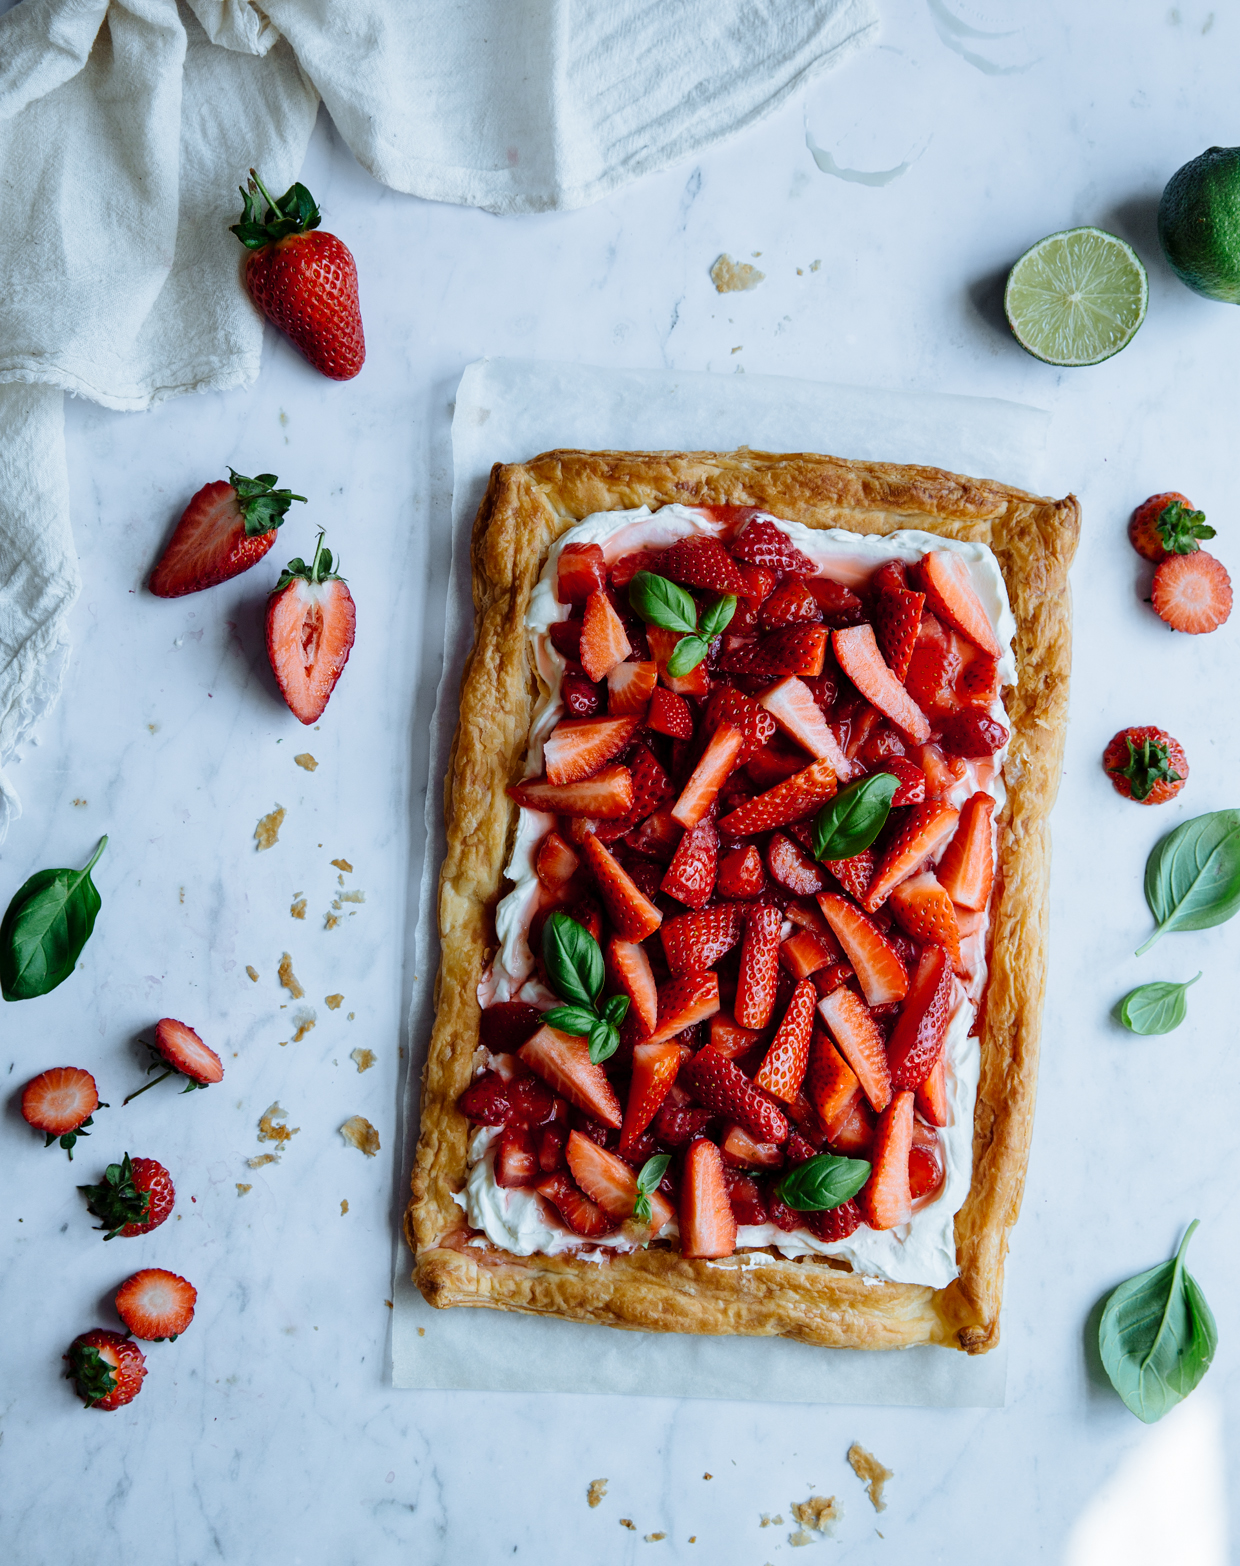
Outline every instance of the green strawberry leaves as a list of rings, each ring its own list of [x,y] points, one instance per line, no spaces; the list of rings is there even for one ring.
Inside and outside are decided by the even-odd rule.
[[[708,654],[711,641],[723,632],[735,614],[737,603],[735,595],[723,595],[699,614],[695,600],[687,591],[669,580],[651,572],[638,572],[629,585],[629,601],[634,610],[648,624],[683,634],[667,661],[667,672],[674,678],[683,677],[699,665]]]
[[[1108,769],[1114,774],[1125,777],[1130,783],[1132,799],[1143,803],[1158,782],[1182,782],[1182,776],[1171,767],[1168,747],[1148,738],[1137,748],[1130,737],[1126,741],[1128,749],[1128,762],[1123,766]]]
[[[107,1231],[105,1240],[113,1239],[128,1223],[144,1223],[150,1215],[151,1197],[149,1191],[139,1189],[135,1183],[130,1155],[126,1152],[121,1163],[108,1165],[101,1183],[93,1186],[83,1185],[78,1188],[87,1196],[87,1210],[102,1221],[97,1228]]]
[[[58,869],[43,870],[30,877],[14,895],[0,925],[0,991],[7,1002],[44,996],[65,981],[73,972],[79,956],[91,934],[102,902],[90,876],[109,839],[104,835],[84,870]]]
[[[255,170],[251,168],[248,188],[239,186],[243,199],[243,211],[240,221],[230,228],[247,249],[256,250],[281,239],[317,228],[321,221],[321,213],[307,188],[296,182],[278,201],[271,197]],[[260,218],[260,195],[267,204],[266,214]]]
[[[246,537],[259,536],[280,526],[293,500],[305,503],[307,499],[286,489],[276,489],[277,478],[276,474],[259,474],[254,479],[241,475],[230,468],[230,482],[236,493],[239,508],[244,516]]]
[[[304,579],[312,585],[317,585],[327,580],[343,580],[337,571],[332,570],[333,559],[331,551],[324,546],[324,532],[320,530],[316,543],[315,553],[309,566],[301,557],[295,558],[284,568],[273,591],[278,593],[295,579]]]
[[[542,945],[544,963],[553,987],[566,1003],[544,1013],[544,1021],[555,1029],[587,1039],[591,1061],[598,1064],[610,1058],[619,1047],[619,1027],[628,1012],[629,998],[618,994],[607,998],[600,1007],[598,1003],[605,977],[603,956],[597,942],[584,927],[563,912],[553,912],[544,925]]]
[[[1189,509],[1181,501],[1172,501],[1160,514],[1155,527],[1168,553],[1187,554],[1199,551],[1199,539],[1213,539],[1217,530],[1205,524],[1205,512]]]
[[[84,1401],[89,1405],[93,1405],[106,1397],[116,1389],[118,1378],[112,1367],[104,1360],[95,1346],[75,1341],[66,1357],[69,1367],[66,1376],[75,1382]]]

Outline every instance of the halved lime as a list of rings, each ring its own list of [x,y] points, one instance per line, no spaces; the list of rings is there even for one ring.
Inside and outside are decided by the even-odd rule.
[[[1004,308],[1008,324],[1021,346],[1044,362],[1062,366],[1082,366],[1103,362],[1126,346],[1145,318],[1148,295],[1147,273],[1132,247],[1116,236],[1094,227],[1080,227],[1047,236],[1029,249],[1012,268],[1005,287]]]

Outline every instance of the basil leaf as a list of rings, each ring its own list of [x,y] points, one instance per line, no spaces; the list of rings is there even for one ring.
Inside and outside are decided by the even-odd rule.
[[[588,1036],[590,1061],[599,1065],[614,1055],[619,1045],[619,1035],[617,1030],[607,1022],[597,1020],[590,1030]]]
[[[637,572],[629,585],[629,602],[638,615],[647,623],[666,629],[692,634],[697,630],[697,605],[691,595],[681,587],[662,577],[650,572]]]
[[[649,1194],[657,1190],[671,1161],[671,1154],[657,1154],[648,1159],[643,1165],[637,1177],[638,1193]]]
[[[1240,810],[1231,809],[1209,813],[1185,822],[1157,844],[1147,860],[1144,892],[1157,925],[1154,934],[1136,951],[1140,956],[1166,931],[1205,929],[1227,921],[1240,909]]]
[[[1217,1344],[1217,1325],[1198,1285],[1184,1267],[1184,1252],[1199,1222],[1194,1219],[1174,1258],[1119,1285],[1108,1298],[1099,1326],[1099,1350],[1109,1379],[1129,1409],[1147,1424],[1158,1420],[1197,1386],[1210,1366]]]
[[[553,986],[563,999],[592,1009],[604,982],[604,962],[598,943],[581,925],[562,912],[554,912],[545,923],[542,942],[544,962]]]
[[[849,784],[821,809],[813,824],[813,845],[815,857],[820,861],[846,859],[862,852],[875,841],[887,820],[892,800],[900,785],[899,780],[891,773],[880,772]]]
[[[1182,984],[1161,981],[1140,986],[1123,998],[1117,1009],[1118,1020],[1132,1032],[1143,1035],[1164,1034],[1174,1030],[1184,1021],[1187,1011],[1186,990],[1203,976],[1199,972],[1194,979]]]
[[[701,614],[697,629],[698,635],[709,641],[723,632],[731,621],[736,611],[737,601],[735,595],[728,594],[722,596]]]
[[[667,661],[666,667],[668,674],[675,678],[683,677],[699,665],[708,654],[710,642],[696,635],[685,635],[676,645]]]
[[[833,1209],[857,1194],[870,1176],[871,1164],[867,1160],[846,1158],[829,1154],[819,1154],[786,1173],[777,1185],[777,1193],[787,1205],[799,1211],[823,1211]]]
[[[0,924],[0,991],[7,1002],[45,995],[69,978],[91,933],[102,901],[89,876],[109,840],[104,835],[88,865],[83,870],[51,869],[37,872],[16,892]]]
[[[563,1032],[581,1037],[587,1037],[597,1022],[594,1012],[578,1006],[560,1006],[543,1013],[543,1022]]]
[[[603,1020],[614,1026],[618,1027],[623,1021],[628,1012],[630,1003],[629,998],[623,995],[612,995],[603,1005],[601,1013]]]

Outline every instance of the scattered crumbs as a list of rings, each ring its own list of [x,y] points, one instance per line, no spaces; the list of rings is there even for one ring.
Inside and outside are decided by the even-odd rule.
[[[251,965],[246,965],[245,971],[252,982],[257,982],[259,978],[259,972]]]
[[[714,1477],[708,1472],[704,1472],[703,1477],[703,1481],[709,1481]]]
[[[788,1541],[791,1546],[801,1546],[808,1545],[814,1542],[812,1534],[803,1529],[798,1529],[789,1535]]]
[[[239,1196],[242,1196],[247,1193],[252,1189],[252,1185],[247,1183],[241,1183],[236,1183],[236,1188]]]
[[[799,267],[796,270],[796,275],[800,276],[804,275],[803,269]]]
[[[337,993],[325,997],[325,1003],[328,1008],[332,1010],[338,1010],[344,999],[343,994]]]
[[[278,1162],[276,1155],[272,1154],[263,1154],[252,1157],[247,1160],[247,1166],[254,1169],[262,1167],[266,1165]]]
[[[340,1126],[340,1133],[345,1141],[367,1156],[374,1157],[380,1149],[379,1135],[373,1125],[362,1116],[353,1115]]]
[[[816,259],[810,264],[810,272],[817,272],[820,268],[822,263],[820,259]]]
[[[608,1480],[603,1478],[590,1481],[587,1492],[587,1500],[589,1508],[596,1508],[606,1494]]]
[[[338,880],[338,884],[342,886],[344,885],[344,877],[343,873],[339,873],[337,878]]]
[[[341,871],[352,873],[353,867],[350,862],[343,858],[331,860],[332,865]]]
[[[839,1514],[834,1497],[812,1495],[804,1502],[792,1505],[791,1509],[794,1520],[799,1524],[802,1533],[808,1530],[824,1534],[829,1533]],[[811,1542],[807,1533],[803,1540],[794,1535],[789,1539],[792,1544]]]
[[[631,1531],[636,1531],[635,1525],[632,1520],[625,1518],[619,1519],[620,1525],[625,1527]]]
[[[317,769],[318,763],[315,757],[311,754],[307,752],[294,755],[294,763],[308,772],[312,772]]]
[[[688,1536],[688,1543],[696,1543],[696,1536]]]
[[[262,1116],[259,1121],[258,1140],[282,1144],[287,1143],[301,1128],[279,1123],[287,1120],[287,1112],[275,1101]],[[267,1155],[263,1162],[274,1162],[278,1160],[272,1155]],[[254,1160],[250,1160],[251,1167],[256,1167]]]
[[[147,724],[148,731],[152,734],[158,733],[161,725],[157,722]]]
[[[363,904],[365,901],[365,892],[357,888],[356,890],[344,891],[339,894],[338,899],[334,901],[333,906],[337,903],[346,903]]]
[[[183,906],[185,899],[185,891],[183,886],[179,888],[179,903]]]
[[[349,1204],[347,1199],[342,1199],[340,1205],[341,1216],[348,1214],[349,1209]]]
[[[744,345],[737,345],[730,350],[731,354],[734,355],[742,351]]]
[[[291,955],[285,951],[282,955],[278,970],[278,974],[281,985],[287,990],[294,999],[299,999],[305,996],[305,991],[293,972]]]
[[[385,1299],[384,1303],[387,1309],[394,1309],[394,1302],[390,1299]],[[422,1335],[424,1329],[419,1329],[419,1335]]]
[[[267,850],[277,842],[279,830],[285,817],[286,812],[284,807],[278,805],[275,810],[260,819],[253,833],[257,843],[257,851]]]
[[[324,930],[331,930],[338,926],[340,921],[337,915],[329,912],[325,917],[324,926]]]
[[[719,294],[737,291],[747,291],[756,287],[764,278],[764,273],[747,263],[734,261],[728,254],[724,253],[717,258],[710,270],[710,278]]]
[[[352,1051],[350,1057],[355,1063],[359,1074],[369,1069],[375,1065],[377,1057],[372,1050],[359,1047]]]
[[[72,805],[79,808],[87,806],[88,802],[85,798],[74,798],[72,801]]]
[[[306,916],[307,900],[302,894],[295,894],[294,899],[290,907],[290,916],[296,919],[304,920]]]
[[[880,1512],[885,1509],[886,1502],[883,1498],[883,1492],[886,1482],[894,1476],[892,1471],[883,1466],[874,1456],[857,1443],[853,1443],[848,1452],[848,1460],[858,1478],[865,1482],[870,1499],[876,1511]]]
[[[351,1021],[355,1019],[355,1013],[351,1011],[347,1015],[347,1020]],[[402,1058],[403,1056],[403,1048],[402,1050]]]
[[[644,1536],[644,1542],[655,1542],[660,1541],[666,1538],[665,1532],[655,1532]]]
[[[309,1008],[304,1008],[293,1017],[298,1026],[290,1042],[299,1044],[311,1030],[316,1026],[317,1020],[316,1012]]]

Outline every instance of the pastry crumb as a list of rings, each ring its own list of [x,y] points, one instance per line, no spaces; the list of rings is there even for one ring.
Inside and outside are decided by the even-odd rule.
[[[252,1188],[252,1184],[236,1182],[236,1187],[239,1197],[249,1192]]]
[[[258,1129],[258,1140],[284,1145],[301,1129],[280,1123],[287,1121],[287,1111],[282,1108],[278,1102],[274,1102],[260,1118]],[[276,1155],[263,1155],[262,1162],[278,1162]],[[250,1160],[250,1167],[258,1167],[254,1160]]]
[[[338,926],[340,921],[337,915],[332,913],[328,913],[325,918],[324,925],[324,930],[331,930]]]
[[[245,972],[252,982],[258,982],[259,974],[257,970],[251,965],[246,964]]]
[[[351,1011],[351,1012],[347,1014],[347,1020],[352,1021],[355,1019],[355,1013]],[[401,1048],[401,1057],[403,1058],[404,1053],[403,1046]]]
[[[708,1481],[714,1477],[708,1472],[704,1472],[703,1476],[703,1480]]]
[[[644,1536],[644,1542],[655,1542],[660,1541],[666,1538],[665,1532],[655,1532]]]
[[[338,1128],[345,1141],[368,1157],[374,1157],[380,1150],[380,1142],[377,1130],[363,1116],[353,1115]]]
[[[307,901],[304,895],[299,893],[294,895],[294,899],[290,907],[290,915],[295,919],[304,920],[306,916]]]
[[[348,1214],[349,1209],[349,1204],[347,1199],[342,1199],[340,1205],[341,1216]]]
[[[764,280],[765,274],[748,263],[734,261],[726,252],[716,259],[709,272],[711,280],[719,294],[751,290]]]
[[[847,1452],[848,1460],[857,1476],[865,1483],[871,1501],[877,1513],[883,1511],[886,1505],[883,1495],[884,1485],[894,1476],[893,1472],[885,1467],[858,1443],[854,1443]]]
[[[359,889],[348,891],[342,891],[339,895],[337,901],[342,904],[345,903],[352,903],[361,904],[365,902],[365,892]],[[336,905],[334,901],[333,906]]]
[[[284,952],[279,965],[278,973],[280,982],[295,1000],[305,996],[305,990],[293,972],[291,954]]]
[[[332,865],[338,869],[347,873],[352,873],[353,867],[350,862],[343,858],[338,858],[331,861]]]
[[[247,1159],[247,1166],[254,1169],[278,1162],[278,1158],[272,1154],[268,1153],[255,1156]]]
[[[606,1494],[608,1481],[606,1478],[590,1481],[587,1491],[587,1503],[590,1508],[595,1508],[599,1505]]]
[[[278,806],[274,810],[260,819],[256,826],[254,834],[257,845],[256,851],[263,851],[273,846],[278,840],[278,834],[286,813],[285,807]]]
[[[802,1531],[809,1530],[827,1534],[839,1516],[835,1497],[811,1495],[805,1502],[792,1504],[791,1509],[792,1515]]]
[[[632,1531],[636,1531],[636,1527],[632,1520],[626,1518],[619,1519],[620,1525]]]
[[[325,1003],[328,1008],[332,1010],[338,1010],[342,1003],[344,998],[342,993],[338,993],[325,996]]]
[[[813,1535],[803,1529],[799,1529],[789,1535],[788,1540],[789,1544],[793,1546],[803,1546],[808,1545],[814,1542]]]
[[[810,272],[817,272],[820,268],[822,263],[820,259],[816,259],[810,264]]]
[[[318,763],[315,757],[311,754],[307,752],[294,755],[294,763],[308,772],[312,772],[317,769]]]
[[[299,1043],[317,1025],[317,1017],[312,1008],[304,1008],[295,1014],[294,1020],[298,1024],[292,1038],[291,1043]]]
[[[376,1061],[375,1053],[369,1049],[358,1047],[351,1052],[350,1057],[355,1063],[359,1074],[369,1069],[375,1065]]]

